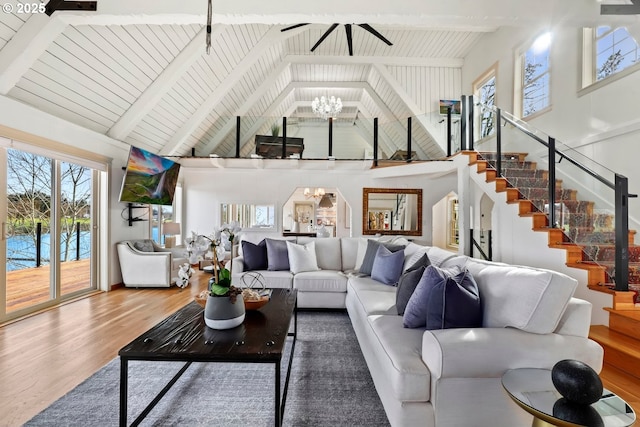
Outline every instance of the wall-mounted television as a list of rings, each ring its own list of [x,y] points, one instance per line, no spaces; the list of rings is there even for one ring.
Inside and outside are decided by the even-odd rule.
[[[125,202],[141,204],[172,205],[179,172],[180,164],[137,147],[131,146],[120,194],[120,201]]]
[[[451,107],[451,115],[461,115],[461,100],[439,100],[439,113],[446,116],[448,107]]]

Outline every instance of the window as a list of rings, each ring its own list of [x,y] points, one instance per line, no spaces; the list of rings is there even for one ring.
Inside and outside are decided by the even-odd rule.
[[[521,88],[521,109],[522,117],[527,117],[550,106],[550,58],[551,34],[545,33],[537,38],[535,42],[530,46],[522,56],[521,79],[522,83]]]
[[[637,63],[640,58],[640,51],[637,43],[634,39],[624,27],[613,28],[606,26],[601,26],[596,28],[594,35],[593,51],[594,57],[594,81],[599,81],[628,67]]]
[[[486,73],[479,78],[473,85],[474,98],[477,99],[481,106],[478,110],[478,117],[477,119],[480,124],[478,129],[479,135],[477,136],[481,139],[491,135],[495,132],[495,125],[494,123],[495,115],[492,109],[495,105],[496,81],[496,72],[497,66],[494,66]]]

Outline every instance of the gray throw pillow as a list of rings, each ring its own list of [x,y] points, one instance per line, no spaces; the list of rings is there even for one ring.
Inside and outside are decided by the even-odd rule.
[[[268,239],[266,239],[267,257],[267,269],[271,271],[289,271],[290,269],[288,252],[286,240]]]
[[[431,263],[427,253],[424,253],[413,265],[408,268],[405,272],[410,272],[416,270],[421,267],[425,268],[432,264]]]
[[[244,240],[241,242],[243,258],[245,270],[265,270],[267,267],[267,252],[265,239],[256,245],[256,244]]]
[[[367,247],[359,273],[370,276],[371,274],[377,251],[379,246],[382,245],[386,248],[392,252],[396,252],[402,249],[404,249],[404,245],[396,245],[388,243],[384,243],[370,239],[367,243]]]
[[[138,250],[144,252],[154,252],[154,248],[153,243],[149,240],[144,240],[140,241],[134,242],[134,247]]]
[[[395,252],[392,252],[383,245],[380,245],[377,250],[372,269],[371,276],[372,279],[387,285],[394,286],[397,284],[401,274],[404,261],[404,250],[402,249]]]
[[[398,287],[396,295],[396,307],[398,315],[403,315],[408,302],[421,278],[426,268],[425,266],[418,266],[417,268],[408,270],[399,278]]]

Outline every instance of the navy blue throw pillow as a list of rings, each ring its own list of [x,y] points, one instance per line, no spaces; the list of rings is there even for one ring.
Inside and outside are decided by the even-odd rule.
[[[398,283],[398,287],[396,295],[396,307],[398,315],[403,315],[409,300],[410,299],[424,272],[425,268],[424,266],[420,266],[415,269],[409,269],[401,276]]]
[[[454,275],[448,275],[441,281],[435,284],[430,290],[427,300],[426,330],[471,327],[481,327],[483,315],[478,287],[470,272],[466,269]]]
[[[267,249],[265,240],[263,239],[260,243],[256,244],[243,240],[241,243],[242,246],[243,258],[245,270],[267,270]]]

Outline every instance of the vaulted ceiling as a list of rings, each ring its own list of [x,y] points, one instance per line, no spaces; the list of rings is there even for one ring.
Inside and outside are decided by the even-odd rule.
[[[95,131],[163,155],[185,155],[195,149],[196,155],[232,155],[235,150],[236,115],[242,117],[242,155],[252,151],[254,134],[266,133],[276,118],[287,116],[290,122],[311,125],[316,122],[309,105],[312,99],[329,93],[342,98],[344,108],[336,122],[354,124],[361,118],[377,117],[386,122],[403,123],[407,117],[429,113],[435,108],[432,99],[459,96],[463,60],[480,38],[506,25],[555,25],[588,22],[599,14],[596,0],[539,0],[534,8],[529,1],[402,0],[393,2],[327,0],[321,3],[282,1],[213,1],[212,51],[205,53],[207,0],[98,0],[97,12],[57,11],[51,16],[25,11],[28,0],[4,0],[5,7],[0,15],[0,94]],[[390,47],[360,27],[353,26],[353,56],[349,56],[344,27],[338,26],[313,53],[309,50],[333,23],[369,23],[394,44]],[[426,122],[413,135],[422,158],[439,157],[443,151],[435,141]],[[383,146],[388,155],[405,143],[404,126],[398,125]],[[282,28],[304,22],[312,24],[282,32]]]

